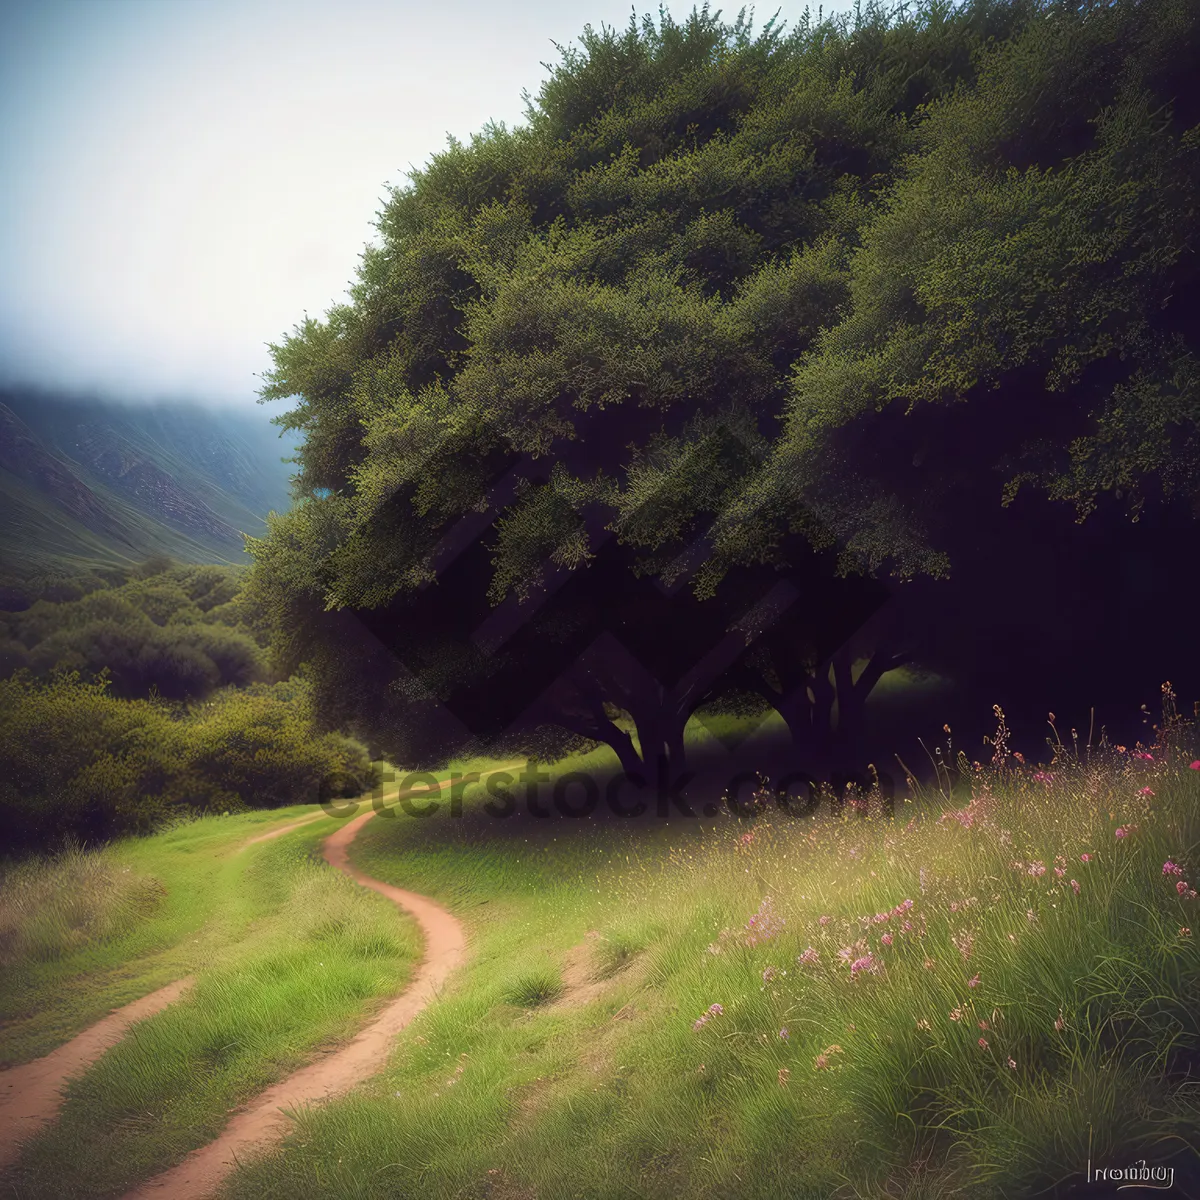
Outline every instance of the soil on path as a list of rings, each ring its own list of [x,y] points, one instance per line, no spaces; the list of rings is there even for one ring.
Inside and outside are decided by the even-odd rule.
[[[64,1085],[86,1071],[110,1048],[123,1038],[132,1025],[161,1011],[182,996],[195,980],[190,976],[171,983],[112,1012],[42,1058],[0,1071],[0,1170],[18,1159],[21,1144],[54,1120],[64,1101]],[[318,813],[278,827],[242,843],[238,849],[276,838],[325,815]]]
[[[324,841],[325,860],[363,886],[376,891],[410,913],[420,925],[425,941],[425,953],[408,987],[346,1045],[307,1066],[260,1094],[230,1121],[217,1139],[194,1151],[179,1164],[129,1193],[124,1200],[199,1200],[212,1194],[240,1161],[281,1139],[292,1124],[285,1111],[340,1095],[385,1066],[392,1039],[434,998],[447,977],[465,958],[466,943],[463,928],[451,914],[430,899],[369,877],[349,864],[348,849],[362,826],[376,814],[371,810],[347,822]]]

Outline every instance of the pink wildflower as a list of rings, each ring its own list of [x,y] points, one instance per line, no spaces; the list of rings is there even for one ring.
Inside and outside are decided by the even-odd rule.
[[[816,1056],[814,1060],[814,1065],[816,1069],[825,1069],[828,1064],[828,1060],[826,1054],[822,1053]]]
[[[1073,890],[1076,895],[1080,894],[1080,885],[1075,879],[1071,879],[1069,883]]]
[[[1180,879],[1176,885],[1177,893],[1182,896],[1186,894],[1188,890],[1188,885],[1186,881]]]
[[[968,986],[973,989],[977,987],[980,981],[980,976],[977,972],[968,982]]]
[[[1182,868],[1171,860],[1167,860],[1163,865],[1162,872],[1165,875],[1182,875]]]
[[[950,1011],[949,1015],[950,1019],[957,1022],[957,1021],[961,1020],[963,1014],[961,1008],[957,1007]]]
[[[1016,1069],[1017,1065],[1016,1061],[1010,1057],[1007,1059],[1007,1063],[1010,1069]]]
[[[1137,794],[1140,796],[1149,796],[1151,797],[1155,795],[1154,791],[1148,786],[1139,790]]]
[[[808,964],[815,963],[819,957],[818,952],[811,946],[806,949],[802,955],[798,956],[797,961],[802,964]]]
[[[715,1016],[719,1016],[723,1014],[723,1006],[718,1003],[714,1003],[709,1008],[708,1013]]]
[[[1119,840],[1126,838],[1130,831],[1130,827],[1126,826],[1116,828],[1115,837]]]
[[[1200,770],[1200,760],[1196,760],[1189,764],[1190,769],[1196,770]]]
[[[978,1041],[979,1046],[985,1050],[989,1048],[989,1044],[986,1038],[980,1037]]]
[[[893,937],[891,933],[884,933],[881,938],[881,943],[888,946],[892,945],[893,941]]]
[[[1092,856],[1088,853],[1082,853],[1080,856],[1080,861],[1086,863],[1090,862]]]
[[[1039,877],[1043,875],[1046,869],[1043,863],[1039,860],[1031,863],[1028,870],[1028,874],[1034,877]]]
[[[851,976],[856,978],[859,973],[864,971],[873,973],[878,971],[878,964],[871,954],[867,954],[854,961],[851,965]]]
[[[1137,759],[1147,761],[1154,761],[1151,753],[1139,751],[1134,754],[1134,758]]]
[[[819,923],[822,927],[828,925],[831,919],[828,915],[824,915],[819,918]]]
[[[789,1031],[787,1027],[782,1027],[780,1030],[778,1035],[781,1040],[788,1040],[789,1036]]]

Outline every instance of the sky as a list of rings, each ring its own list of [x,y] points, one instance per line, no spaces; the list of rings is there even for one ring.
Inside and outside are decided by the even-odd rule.
[[[445,147],[448,134],[465,141],[491,118],[513,127],[524,119],[523,89],[536,94],[560,46],[574,43],[586,24],[626,26],[633,9],[628,0],[319,0],[0,0],[0,380],[90,392],[126,401],[174,400],[253,406],[270,351],[307,314],[319,318],[345,297],[387,191]],[[758,8],[758,27],[778,7],[789,26],[803,14],[803,0]],[[676,0],[666,8],[681,20],[693,5]],[[824,3],[826,16],[849,6]]]

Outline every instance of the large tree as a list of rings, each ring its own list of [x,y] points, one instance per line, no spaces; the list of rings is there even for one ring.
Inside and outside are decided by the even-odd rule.
[[[1192,302],[1196,131],[1181,85],[1195,65],[1197,13],[1186,0],[1074,4],[971,0],[794,29],[724,25],[708,13],[586,34],[552,71],[518,130],[495,126],[441,154],[390,197],[348,303],[300,326],[277,347],[262,399],[299,401],[281,423],[303,435],[297,506],[255,544],[255,588],[274,614],[282,657],[308,663],[326,710],[398,756],[460,736],[427,704],[480,686],[541,653],[533,614],[572,624],[546,597],[591,578],[613,609],[623,579],[689,591],[672,621],[705,645],[737,649],[795,729],[821,730],[834,691],[848,729],[874,679],[901,659],[899,642],[827,647],[828,631],[794,618],[767,636],[744,636],[765,578],[828,551],[842,573],[944,575],[951,567],[946,533],[974,509],[1006,498],[989,467],[1006,468],[1010,490],[1030,482],[1086,505],[1102,491],[1196,490],[1193,330],[1179,312]],[[641,681],[582,650],[571,674],[548,681],[540,716],[625,749],[611,715],[630,714],[651,754],[671,755],[699,685]],[[630,641],[659,627],[652,603],[622,608]],[[511,623],[504,653],[485,650],[475,632],[489,620]]]

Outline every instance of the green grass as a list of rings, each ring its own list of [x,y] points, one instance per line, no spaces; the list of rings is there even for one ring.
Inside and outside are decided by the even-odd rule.
[[[19,1196],[119,1195],[131,1184],[165,1168],[218,1133],[232,1109],[311,1058],[316,1048],[348,1038],[376,1005],[402,988],[420,951],[420,933],[393,905],[313,860],[319,841],[333,826],[324,819],[280,839],[232,852],[257,829],[306,812],[302,808],[196,821],[155,837],[125,841],[98,855],[91,874],[112,872],[161,881],[165,893],[142,921],[95,930],[86,944],[29,954],[19,970],[4,971],[2,1048],[9,1062],[40,1055],[114,1006],[187,973],[198,982],[180,1001],[142,1024],[69,1089],[59,1121],[30,1142],[6,1180]]]
[[[226,1184],[227,1197],[846,1197],[1026,1196],[1083,1174],[1090,1140],[1095,1163],[1161,1162],[1200,1142],[1200,1108],[1190,1082],[1200,1065],[1200,971],[1198,903],[1173,885],[1200,880],[1200,773],[1124,756],[1090,766],[1061,761],[1048,784],[1026,773],[954,780],[955,793],[905,799],[893,822],[853,815],[794,818],[770,811],[748,820],[571,820],[485,815],[483,788],[468,788],[459,820],[444,806],[426,820],[393,813],[366,825],[351,854],[367,873],[441,899],[468,925],[471,956],[440,997],[399,1036],[388,1069],[344,1099],[302,1113],[284,1147],[240,1168]],[[110,849],[107,869],[166,884],[152,911],[80,934],[46,935],[27,956],[31,1012],[0,1029],[0,1046],[46,1045],[99,1014],[122,978],[136,995],[192,969],[201,977],[194,995],[148,1022],[72,1087],[60,1122],[35,1141],[5,1180],[18,1196],[116,1195],[214,1135],[230,1108],[358,1024],[374,1002],[400,987],[418,943],[390,905],[311,862],[326,821],[233,856],[229,850],[275,813],[206,820]],[[554,773],[612,766],[601,749],[556,765]]]
[[[353,855],[369,873],[440,897],[471,926],[474,955],[440,1000],[403,1033],[388,1071],[350,1097],[303,1116],[284,1149],[239,1169],[226,1190],[230,1197],[679,1197],[1024,1196],[1083,1175],[1090,1138],[1094,1162],[1163,1161],[1200,1142],[1200,1109],[1185,1073],[1200,1061],[1200,964],[1197,901],[1179,896],[1162,863],[1183,862],[1193,884],[1200,875],[1200,773],[1124,759],[1092,770],[1058,765],[1050,787],[1027,776],[963,782],[952,804],[907,802],[893,823],[861,817],[617,823],[481,818],[468,792],[463,819],[375,821],[364,829]],[[601,987],[576,1004],[554,984],[583,945]],[[853,974],[838,951],[871,961]],[[723,1011],[693,1026],[716,1003]]]

